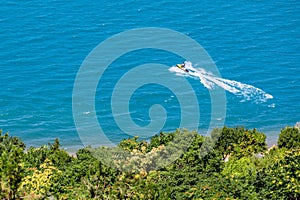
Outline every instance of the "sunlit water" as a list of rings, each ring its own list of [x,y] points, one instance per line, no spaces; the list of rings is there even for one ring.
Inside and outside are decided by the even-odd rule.
[[[210,116],[210,101],[209,90],[215,87],[225,88],[227,97],[225,126],[243,125],[247,128],[255,128],[266,133],[270,144],[274,143],[281,128],[293,125],[300,120],[300,74],[299,13],[300,5],[299,1],[267,1],[251,2],[237,1],[233,2],[195,1],[191,2],[181,1],[80,1],[65,2],[61,1],[48,2],[39,0],[21,2],[3,1],[0,8],[0,117],[0,128],[22,138],[28,146],[32,145],[36,146],[47,143],[58,137],[66,149],[83,147],[77,134],[72,115],[72,90],[77,71],[84,59],[93,48],[101,42],[114,34],[134,28],[149,27],[162,27],[176,30],[194,39],[206,49],[218,68],[222,77],[216,77],[208,71],[201,70],[201,63],[193,63],[195,71],[186,77],[197,93],[201,115],[199,126],[200,132],[208,127]],[[117,126],[113,118],[110,105],[110,98],[115,84],[122,75],[135,66],[146,63],[162,63],[169,67],[184,61],[181,57],[160,50],[148,49],[125,54],[111,64],[104,77],[99,83],[96,96],[96,110],[99,122],[110,139],[115,142],[128,137]],[[139,89],[132,97],[130,105],[131,116],[136,124],[146,126],[149,122],[149,107],[154,104],[161,104],[167,110],[168,118],[163,130],[168,131],[176,129],[180,120],[180,105],[174,94],[166,88],[156,85],[148,85]],[[85,111],[82,115],[89,115],[93,111]]]

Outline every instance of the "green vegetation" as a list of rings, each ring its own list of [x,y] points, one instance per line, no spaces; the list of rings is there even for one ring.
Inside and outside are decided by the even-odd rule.
[[[277,147],[268,150],[265,142],[266,136],[255,129],[249,130],[242,127],[232,128],[225,127],[213,130],[211,138],[185,130],[180,130],[170,133],[161,133],[151,138],[150,142],[142,141],[136,137],[123,140],[115,148],[101,148],[93,149],[89,148],[79,149],[74,157],[69,154],[61,148],[58,139],[52,144],[38,148],[31,147],[25,151],[25,144],[17,138],[0,132],[0,199],[300,199],[300,146],[299,140],[300,134],[298,129],[287,127],[281,131]],[[192,138],[191,145],[186,149],[187,141]],[[181,155],[176,154],[176,148],[185,153]],[[167,166],[162,166],[165,161],[173,161]],[[105,163],[110,163],[108,167]]]
[[[291,149],[294,148],[300,148],[300,132],[299,128],[293,127],[286,127],[286,128],[281,130],[281,132],[279,136],[278,143],[278,147],[283,148]]]

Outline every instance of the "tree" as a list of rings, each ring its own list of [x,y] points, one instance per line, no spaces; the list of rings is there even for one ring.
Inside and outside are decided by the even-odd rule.
[[[253,154],[262,152],[266,150],[267,146],[265,141],[266,135],[257,131],[256,129],[250,130],[243,128],[245,127],[241,127],[231,128],[225,127],[221,129],[215,129],[211,134],[213,139],[217,140],[214,149],[218,151],[223,154],[223,158],[229,155],[235,157],[240,158],[244,156],[252,156]]]
[[[292,149],[294,150],[289,150],[284,153],[284,157],[278,156],[275,155],[273,160],[269,163],[270,165],[262,169],[259,173],[257,185],[258,186],[257,190],[259,190],[261,194],[262,199],[299,199],[300,197],[300,149]]]
[[[0,199],[16,199],[19,195],[18,190],[20,186],[22,179],[24,176],[24,167],[23,160],[24,154],[25,144],[17,138],[9,136],[8,133],[3,135],[0,129],[0,180],[1,184],[0,193]]]
[[[281,130],[281,132],[279,136],[278,143],[278,147],[281,148],[293,149],[294,148],[300,148],[300,132],[298,128],[294,127],[286,127],[286,128]]]

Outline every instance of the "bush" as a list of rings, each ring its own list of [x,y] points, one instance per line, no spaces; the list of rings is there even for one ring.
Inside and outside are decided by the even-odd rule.
[[[256,193],[255,188],[252,181],[234,176],[235,175],[225,176],[225,177],[218,174],[213,175],[209,176],[201,174],[199,175],[203,177],[199,180],[198,184],[190,188],[188,191],[184,193],[185,195],[183,199],[240,199],[252,199],[254,200],[258,199],[258,194]]]
[[[259,174],[259,178],[257,184],[257,189],[261,194],[262,199],[300,199],[300,149],[294,149],[285,152],[283,158],[276,156],[274,158],[272,164],[262,169]]]
[[[117,147],[106,148],[102,147],[95,149],[89,148],[79,149],[75,156],[71,156],[65,151],[61,149],[58,140],[51,144],[37,148],[30,148],[24,153],[25,145],[17,138],[11,137],[6,134],[0,134],[0,199],[42,199],[46,198],[63,199],[295,199],[300,198],[300,148],[296,149],[297,140],[293,139],[292,145],[287,145],[288,139],[287,134],[297,135],[293,128],[282,130],[281,142],[286,140],[285,145],[279,146],[284,148],[274,148],[270,151],[266,151],[265,135],[253,129],[249,130],[242,127],[232,128],[225,127],[221,129],[216,129],[211,133],[212,137],[207,137],[185,130],[177,130],[171,133],[161,133],[151,138],[150,142],[140,140],[136,137],[121,141]],[[253,154],[262,152],[263,158],[256,158]],[[110,166],[105,165],[104,158],[111,162]],[[224,157],[230,155],[229,161],[225,162]],[[168,160],[169,166],[164,165]],[[294,149],[287,150],[287,146]],[[125,171],[116,170],[121,169]]]
[[[232,159],[227,162],[226,163],[222,172],[222,175],[227,176],[234,176],[238,178],[246,178],[250,179],[256,176],[256,168],[254,163],[250,157],[242,157],[244,158],[236,159]]]
[[[57,168],[53,166],[52,162],[47,158],[43,164],[42,164],[37,168],[32,169],[34,174],[26,176],[22,182],[22,187],[21,191],[24,191],[24,195],[27,196],[31,195],[32,196],[36,198],[44,198],[48,196],[50,196],[51,193],[50,193],[57,181],[58,174],[62,172],[57,169]]]
[[[22,141],[15,137],[10,137],[7,133],[3,135],[0,129],[0,181],[1,185],[0,192],[0,199],[15,199],[19,197],[19,194],[18,190],[21,184],[22,180],[24,176],[24,166],[23,161],[25,145]]]
[[[298,128],[294,127],[286,127],[286,128],[281,130],[281,132],[279,136],[278,143],[278,147],[281,148],[293,149],[294,148],[300,148],[300,132]]]
[[[212,139],[216,140],[218,138],[215,145],[214,149],[218,151],[223,155],[223,160],[228,155],[235,157],[240,158],[244,156],[252,156],[253,154],[262,152],[266,150],[267,146],[265,141],[266,135],[257,131],[256,129],[250,130],[246,129],[243,127],[231,128],[225,127],[221,129],[217,129],[213,130],[212,134]]]

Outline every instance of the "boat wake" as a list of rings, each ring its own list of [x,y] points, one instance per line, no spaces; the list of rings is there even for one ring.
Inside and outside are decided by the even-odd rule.
[[[175,66],[172,66],[168,71],[175,72],[177,76],[178,75],[183,76],[187,76],[199,79],[202,84],[209,90],[215,89],[213,88],[217,86],[218,86],[231,93],[244,99],[242,101],[248,100],[246,101],[253,101],[257,103],[261,103],[265,102],[269,99],[273,99],[272,95],[267,93],[260,89],[253,86],[236,81],[220,78],[213,74],[204,70],[203,68],[197,68],[197,69],[193,67],[191,62],[187,61],[185,61],[185,68],[189,70],[189,72],[187,73],[180,69]]]

